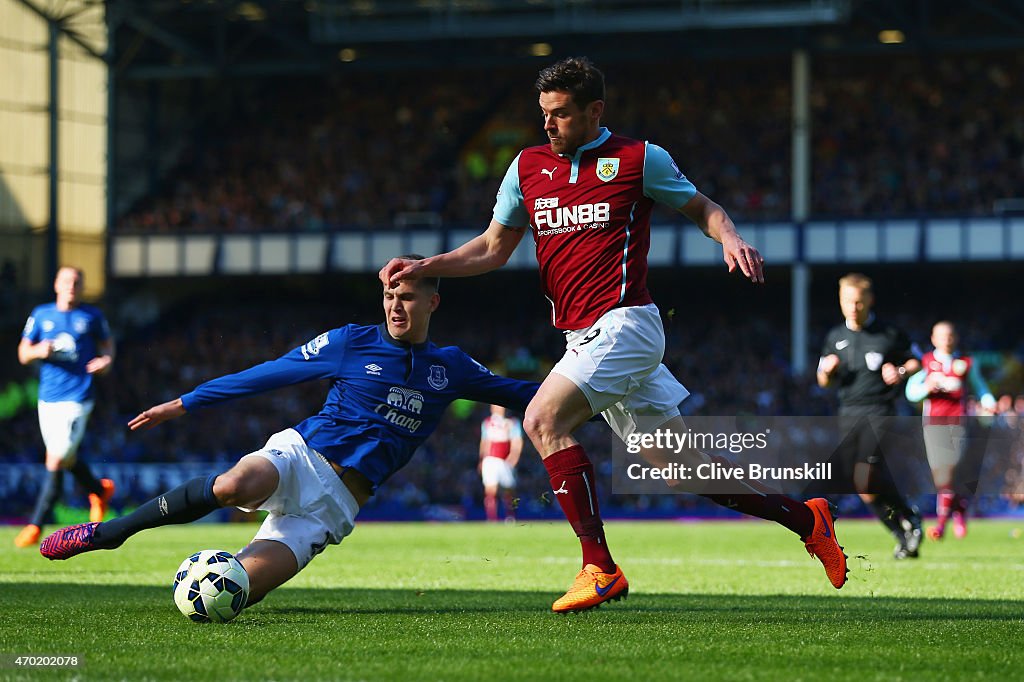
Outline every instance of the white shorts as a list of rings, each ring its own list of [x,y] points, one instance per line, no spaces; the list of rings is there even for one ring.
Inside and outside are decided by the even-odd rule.
[[[655,304],[617,308],[606,313],[588,328],[566,333],[566,353],[551,370],[575,382],[587,398],[595,414],[600,412],[611,427],[623,440],[636,431],[641,417],[645,430],[652,429],[679,414],[678,405],[690,394],[662,363],[665,347],[665,337],[659,310]]]
[[[73,464],[79,446],[83,438],[88,420],[95,404],[91,401],[81,402],[69,401],[49,402],[39,401],[37,405],[41,434],[48,454],[65,462],[69,465]]]
[[[355,499],[332,467],[314,450],[310,448],[295,430],[287,429],[271,436],[263,448],[245,457],[260,456],[274,464],[280,477],[277,490],[257,509],[270,512],[253,540],[273,540],[286,545],[295,555],[300,571],[328,545],[337,545],[352,532],[359,507]],[[240,508],[244,511],[256,511],[252,509]]]
[[[956,466],[961,460],[967,444],[967,435],[965,427],[960,424],[925,424],[923,428],[923,434],[927,458],[929,465],[933,469],[950,466]]]
[[[485,456],[481,463],[481,473],[482,481],[484,486],[497,486],[507,489],[513,489],[515,486],[515,479],[514,472],[506,459],[490,456]]]

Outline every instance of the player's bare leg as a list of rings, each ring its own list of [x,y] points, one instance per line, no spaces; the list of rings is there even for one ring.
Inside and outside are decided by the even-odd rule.
[[[489,522],[496,522],[498,519],[498,492],[499,486],[496,484],[484,486],[484,504],[486,517]]]
[[[953,511],[955,495],[952,488],[954,465],[933,465],[931,470],[937,493],[936,498],[936,511],[937,521],[936,525],[928,529],[927,534],[930,540],[940,540],[944,537],[945,529]]]
[[[248,455],[241,458],[237,464],[226,472],[218,476],[214,482],[213,493],[221,506],[244,507],[253,509],[257,508],[271,496],[278,487],[280,477],[276,467],[262,455]]]
[[[269,592],[295,576],[300,571],[294,554],[285,544],[271,540],[254,540],[235,556],[245,569],[249,579],[249,594],[247,606],[251,606],[263,599]]]
[[[612,558],[606,543],[597,497],[594,469],[584,450],[570,435],[593,415],[588,399],[574,383],[562,375],[550,373],[528,407],[523,421],[524,429],[541,455],[551,483],[553,494],[580,540],[583,554],[583,567],[570,590],[553,604],[552,609],[557,612],[579,611],[595,607],[604,602],[624,597],[628,592],[628,582]]]

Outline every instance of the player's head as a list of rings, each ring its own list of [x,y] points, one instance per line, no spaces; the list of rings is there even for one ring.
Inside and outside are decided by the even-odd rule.
[[[860,273],[850,273],[839,279],[839,298],[841,310],[846,321],[859,327],[864,325],[867,321],[874,301],[871,279]]]
[[[383,287],[383,304],[387,328],[393,338],[410,343],[421,343],[427,339],[431,314],[437,309],[441,298],[438,292],[439,278],[431,277],[402,281],[395,288]],[[413,260],[421,260],[423,256],[412,254],[401,257]]]
[[[578,147],[591,141],[597,137],[604,106],[605,94],[604,75],[585,57],[570,57],[562,60],[542,70],[536,82],[544,124],[544,131],[548,135],[552,150],[558,154],[574,154]]]
[[[58,304],[62,306],[72,305],[76,304],[81,294],[83,279],[83,274],[80,269],[72,266],[61,266],[57,272],[54,283],[54,290],[56,294]]]
[[[492,404],[490,407],[491,416],[504,417],[506,413],[506,408],[501,405]]]
[[[951,354],[955,348],[957,343],[957,336],[955,326],[950,321],[940,321],[933,326],[931,334],[931,342],[936,350],[946,354]]]

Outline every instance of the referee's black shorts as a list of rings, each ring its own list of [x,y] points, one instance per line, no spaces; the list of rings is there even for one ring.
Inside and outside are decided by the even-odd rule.
[[[895,405],[890,402],[862,405],[848,405],[839,407],[839,431],[843,438],[836,452],[837,458],[845,465],[851,467],[856,463],[865,462],[871,464],[880,463],[884,457],[886,435],[889,430],[888,418],[895,416]]]

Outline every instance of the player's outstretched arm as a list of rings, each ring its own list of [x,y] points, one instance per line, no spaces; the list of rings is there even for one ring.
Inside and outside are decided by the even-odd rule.
[[[149,429],[163,422],[183,416],[186,412],[181,399],[177,399],[152,407],[144,411],[132,419],[128,424],[129,428],[133,431]]]
[[[723,258],[731,273],[738,267],[749,280],[756,283],[764,283],[764,260],[758,250],[746,242],[739,234],[734,223],[722,207],[698,191],[679,211],[698,226],[707,235],[723,246]]]
[[[402,280],[424,277],[462,277],[478,275],[500,268],[506,263],[524,235],[524,228],[511,228],[492,220],[486,231],[452,251],[420,260],[413,260],[398,258],[392,259],[381,269],[379,276],[383,285],[393,289]]]

